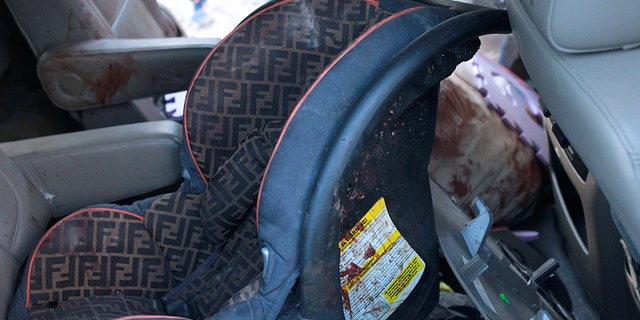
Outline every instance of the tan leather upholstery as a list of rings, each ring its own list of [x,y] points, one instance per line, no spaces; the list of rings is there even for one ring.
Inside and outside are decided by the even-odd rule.
[[[88,205],[110,202],[149,192],[176,182],[180,177],[179,149],[182,142],[182,126],[175,121],[165,120],[112,127],[44,137],[0,144],[0,151],[7,155],[24,174],[27,178],[47,199],[46,211],[50,211],[55,216],[61,216]]]
[[[50,215],[45,197],[24,177],[18,168],[5,154],[0,151],[0,260],[3,264],[0,270],[0,318],[4,318],[8,309],[8,304],[13,294],[20,267],[32,249],[37,240],[42,236]]]
[[[576,54],[557,50],[546,33],[539,32],[534,22],[545,18],[539,15],[545,12],[530,9],[527,1],[507,1],[508,10],[522,59],[544,102],[573,148],[579,155],[611,205],[614,220],[636,259],[640,260],[640,216],[638,210],[640,206],[640,160],[640,127],[638,123],[638,102],[640,98],[640,69],[636,67],[640,60],[640,48]],[[615,3],[627,3],[623,0]]]
[[[137,40],[129,39],[107,39],[87,41],[60,45],[47,50],[40,58],[38,65],[38,73],[42,84],[52,101],[62,109],[73,110],[125,102],[147,97],[151,94],[158,94],[182,91],[186,89],[200,63],[218,41],[211,39],[179,38]]]
[[[544,36],[551,46],[558,51],[571,53],[604,51],[621,48],[627,48],[640,46],[640,7],[637,1],[632,0],[603,1],[599,0],[558,0],[554,1],[520,1],[521,7],[531,20],[540,34]]]

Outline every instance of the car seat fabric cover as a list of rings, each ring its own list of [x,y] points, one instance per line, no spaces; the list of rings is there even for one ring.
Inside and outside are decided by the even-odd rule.
[[[355,1],[282,1],[249,18],[216,48],[202,65],[192,84],[185,106],[186,161],[186,180],[179,192],[164,195],[152,201],[150,206],[142,211],[132,213],[110,208],[85,210],[61,221],[56,229],[64,230],[63,224],[77,224],[79,219],[120,221],[136,230],[149,231],[148,236],[140,232],[131,237],[124,236],[128,245],[135,240],[144,244],[144,249],[152,251],[154,257],[160,252],[165,261],[157,264],[162,284],[150,291],[136,294],[137,298],[128,300],[127,291],[112,287],[102,292],[81,289],[75,294],[51,293],[45,300],[56,301],[57,308],[46,308],[47,317],[72,305],[77,309],[82,305],[99,313],[104,303],[116,306],[118,298],[127,306],[120,309],[129,314],[153,313],[161,314],[166,311],[158,299],[189,277],[204,281],[186,281],[187,286],[210,294],[190,306],[185,312],[190,316],[201,317],[215,313],[232,294],[251,282],[262,268],[259,243],[255,233],[255,204],[260,180],[285,119],[308,88],[332,60],[367,27],[390,16],[367,2]],[[275,317],[296,276],[296,270],[272,283],[270,289],[279,290],[277,299],[268,298],[255,312]],[[39,279],[28,279],[24,285],[47,281],[58,284],[65,281],[51,278],[52,273],[42,272]],[[172,301],[189,300],[184,291],[178,290],[168,296]],[[297,243],[299,226],[293,226],[290,242]],[[27,306],[35,314],[45,308],[31,304]],[[55,238],[44,237],[39,248],[48,248],[47,242]],[[238,305],[231,305],[228,315],[237,314]],[[32,287],[16,295],[30,297]],[[83,241],[96,240],[90,245],[99,246],[101,239],[94,237]],[[99,295],[121,297],[110,300]],[[260,297],[266,298],[263,285]],[[120,270],[118,264],[113,264],[113,270]],[[103,252],[96,252],[97,257],[102,257]],[[433,18],[447,18],[433,14]],[[294,261],[298,258],[282,257]],[[64,311],[57,316],[67,316]],[[32,261],[42,258],[36,255]],[[395,44],[402,48],[405,44]]]
[[[27,318],[19,313],[20,307],[28,306],[31,317],[51,318],[55,315],[70,315],[63,310],[73,307],[75,315],[82,314],[92,318],[101,312],[108,318],[113,314],[125,315],[154,310],[164,314],[165,308],[159,299],[167,300],[167,293],[188,275],[198,275],[207,280],[203,287],[211,290],[206,296],[209,300],[188,302],[203,302],[203,309],[187,310],[188,315],[209,314],[260,272],[261,262],[255,230],[255,215],[253,210],[234,211],[225,218],[225,227],[234,231],[225,238],[222,232],[215,238],[207,238],[202,226],[228,211],[210,211],[210,206],[228,201],[235,202],[246,194],[239,193],[235,198],[211,200],[222,191],[235,189],[241,181],[233,178],[239,175],[253,176],[256,190],[262,171],[266,165],[272,145],[279,134],[283,122],[274,122],[257,134],[251,135],[214,176],[204,194],[172,193],[156,198],[142,216],[137,213],[111,208],[90,208],[70,215],[54,226],[40,242],[25,274],[28,278],[14,303],[14,318]],[[95,298],[102,295],[139,297],[133,302]],[[191,272],[199,265],[204,268],[205,273]],[[190,281],[192,287],[199,282]],[[101,306],[108,300],[108,306]]]
[[[189,107],[185,109],[185,128],[191,153],[204,182],[214,173],[218,164],[232,153],[244,136],[271,120],[286,119],[306,90],[330,62],[369,25],[383,18],[374,6],[364,1],[288,1],[278,3],[257,14],[244,25],[223,41],[224,45],[218,46],[203,65],[187,96],[187,103]]]
[[[336,27],[344,32],[337,35],[341,41],[331,40],[331,48],[319,44],[308,46],[307,54],[301,54],[299,58],[315,62],[314,66],[291,74],[290,70],[281,70],[276,66],[268,68],[277,71],[264,83],[278,81],[281,90],[292,94],[282,110],[277,110],[279,96],[274,95],[274,107],[262,113],[237,113],[238,103],[232,103],[228,106],[217,106],[213,104],[198,105],[199,99],[209,99],[217,95],[198,85],[210,86],[221,89],[222,94],[229,84],[214,77],[228,74],[229,69],[239,69],[234,66],[216,64],[217,61],[224,61],[228,58],[216,58],[222,52],[242,52],[243,45],[253,47],[255,43],[247,43],[247,35],[260,36],[259,28],[279,31],[288,30],[287,39],[289,46],[297,45],[293,38],[303,33],[293,31],[308,21],[304,10],[312,10],[314,6],[326,5],[327,9],[337,9],[337,2],[313,3],[284,1],[249,20],[216,49],[200,70],[200,74],[194,82],[186,109],[189,119],[197,117],[202,128],[216,128],[217,123],[209,117],[213,114],[214,119],[222,119],[220,128],[229,129],[225,125],[246,123],[244,119],[253,119],[254,126],[227,140],[227,156],[244,136],[255,128],[271,120],[285,118],[297,100],[293,94],[300,95],[337,53],[362,31],[371,18],[378,14],[373,6],[360,1],[341,3],[340,10],[330,10],[322,14],[334,14],[321,22],[330,25],[319,24],[323,31]],[[248,168],[237,168],[231,175],[222,168],[221,183],[232,179],[233,183],[219,189],[217,183],[209,184],[210,189],[205,195],[183,192],[168,194],[157,199],[141,214],[145,217],[142,222],[137,221],[136,226],[145,225],[167,258],[174,279],[165,282],[165,288],[149,296],[156,298],[170,289],[174,283],[182,281],[199,265],[206,261],[216,246],[220,246],[227,240],[225,234],[243,234],[250,237],[252,233],[233,232],[238,223],[248,220],[244,225],[247,230],[252,230],[252,213],[243,219],[254,205],[261,172],[253,162]],[[268,56],[280,58],[294,51],[306,51],[299,48],[283,47],[280,42],[273,45],[281,49],[272,55],[261,52],[261,57],[257,63],[261,65],[271,62],[278,64],[283,60],[268,60]],[[63,301],[75,295],[85,295],[92,291],[73,289],[75,294],[58,293],[56,297],[49,295],[45,301]],[[123,213],[110,210],[91,210],[89,216],[114,213],[113,219],[123,219]],[[208,179],[225,157],[217,157],[215,162],[206,162]],[[253,148],[262,154],[262,168],[268,158],[269,148]],[[64,220],[61,225],[77,224],[80,214]],[[220,143],[211,143],[204,148],[206,153],[213,152]],[[354,20],[348,20],[341,26],[342,14],[348,14]],[[255,270],[262,263],[259,259],[251,259]],[[115,294],[124,292],[116,290],[105,290],[101,294]],[[286,18],[290,18],[293,26],[281,26]],[[254,80],[256,78],[237,73],[243,79]],[[52,276],[43,271],[41,281]],[[255,64],[240,66],[250,71]],[[187,123],[186,128],[188,132],[196,132]],[[251,190],[238,190],[238,185],[247,187]],[[286,87],[286,79],[290,79],[291,88]],[[203,92],[209,96],[203,97],[197,94]],[[238,178],[250,178],[239,183]],[[229,165],[242,164],[237,160]],[[28,290],[30,294],[36,294],[36,290]],[[216,217],[206,216],[210,211]],[[226,250],[227,254],[237,250]],[[259,85],[263,90],[266,84]],[[220,112],[224,107],[229,110]],[[215,139],[217,134],[209,136]],[[323,17],[316,13],[316,18]],[[278,134],[271,135],[277,139]],[[315,40],[322,42],[324,38]]]
[[[236,312],[243,307],[245,316],[258,313],[273,305],[279,305],[277,301],[283,299],[274,283],[294,282],[299,271],[298,260],[290,259],[299,255],[313,256],[307,252],[301,253],[298,245],[286,245],[289,240],[277,236],[279,230],[286,230],[295,234],[302,234],[302,230],[308,231],[308,225],[302,226],[301,221],[306,221],[304,215],[308,214],[310,198],[315,198],[315,193],[322,191],[326,192],[327,185],[321,186],[318,177],[319,171],[328,164],[324,162],[327,150],[333,147],[331,143],[344,142],[333,137],[345,125],[341,122],[352,122],[353,113],[361,110],[346,109],[361,97],[362,91],[374,81],[375,76],[384,72],[384,65],[395,55],[385,51],[386,60],[380,61],[376,53],[389,50],[389,46],[398,45],[393,41],[384,42],[387,47],[373,46],[368,48],[366,57],[370,63],[351,68],[342,69],[341,67],[358,65],[363,56],[354,54],[359,49],[372,45],[366,41],[381,35],[373,32],[340,58],[305,97],[302,103],[295,110],[272,158],[264,180],[259,205],[259,237],[269,251],[269,262],[265,264],[265,281],[270,280],[270,284],[263,287],[260,292],[243,306],[234,306]],[[443,55],[434,59],[441,58],[446,71],[430,69],[430,76],[426,82],[434,85],[447,74],[440,76],[440,72],[449,74],[461,59],[469,59],[475,50],[467,47],[450,55]],[[430,23],[436,24],[448,17],[447,12],[429,11],[425,12],[416,11],[415,19],[422,19],[423,27],[428,27]],[[322,286],[330,288],[338,287],[333,280],[338,278],[331,269],[315,268],[316,274],[329,274],[325,283],[316,282],[314,291],[330,292],[334,289],[322,290]],[[331,244],[320,239],[316,243],[328,243],[315,253],[330,251]],[[334,205],[340,207],[341,203],[331,202],[331,199],[324,199],[325,207]],[[313,106],[326,106],[327,110],[316,112]],[[292,168],[286,164],[293,160],[301,165]],[[296,148],[306,142],[308,146],[303,150]],[[321,299],[327,296],[320,293],[313,296]],[[281,214],[265,213],[264,208]],[[399,100],[389,102],[402,104],[408,102]],[[324,316],[319,318],[334,318],[342,315]],[[396,34],[394,40],[402,39],[402,35]],[[332,92],[331,96],[319,94],[323,92]],[[340,295],[339,291],[329,296],[335,297]],[[349,141],[355,145],[363,141]],[[337,187],[327,193],[338,192]],[[425,277],[436,277],[435,272]],[[387,35],[381,39],[389,39],[391,35]],[[426,156],[423,163],[429,162]],[[326,301],[317,301],[318,305]],[[345,163],[334,163],[339,166]],[[399,29],[409,33],[407,29]],[[435,66],[442,66],[435,62]],[[303,314],[303,318],[309,315]]]

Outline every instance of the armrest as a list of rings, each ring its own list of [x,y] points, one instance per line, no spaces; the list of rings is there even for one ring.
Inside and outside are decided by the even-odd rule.
[[[48,200],[53,216],[59,216],[89,205],[109,202],[153,191],[176,182],[181,174],[179,152],[182,140],[182,125],[172,121],[156,121],[50,136],[0,144],[0,150],[10,157],[23,173],[44,196]]]
[[[46,93],[58,107],[69,110],[77,110],[129,101],[150,96],[186,90],[197,68],[219,40],[213,39],[180,37],[176,38],[141,39],[112,39],[90,40],[55,46],[44,53],[38,61],[38,74]]]

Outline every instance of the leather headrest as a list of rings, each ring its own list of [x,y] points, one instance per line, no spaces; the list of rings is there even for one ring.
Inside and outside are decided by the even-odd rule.
[[[564,52],[573,53],[601,51],[619,49],[625,49],[640,46],[640,2],[636,0],[528,0],[522,2],[533,22],[544,36],[556,49]]]

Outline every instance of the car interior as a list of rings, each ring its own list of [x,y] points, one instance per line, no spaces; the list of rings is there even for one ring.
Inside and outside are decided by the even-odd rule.
[[[456,318],[521,319],[632,319],[639,316],[635,222],[631,215],[636,199],[628,195],[637,189],[634,158],[633,94],[623,95],[612,79],[636,58],[635,39],[622,36],[603,41],[574,35],[571,26],[587,24],[568,6],[507,1],[507,10],[443,0],[273,0],[255,10],[224,38],[189,38],[170,12],[154,0],[29,1],[5,0],[0,4],[0,311],[0,319],[290,319],[449,319]],[[477,53],[481,35],[514,34],[521,58],[509,69]],[[177,122],[165,111],[165,94],[187,90],[183,118]],[[566,17],[567,25],[549,23],[548,16]],[[604,56],[611,69],[590,68]],[[526,111],[521,118],[507,110],[515,106]],[[625,14],[609,33],[629,23]],[[612,155],[612,162],[599,160],[599,151]],[[466,300],[452,307],[448,298]],[[634,81],[619,85],[631,92]],[[602,92],[590,89],[606,82]],[[486,105],[480,112],[468,106]],[[611,103],[620,107],[603,112]]]

